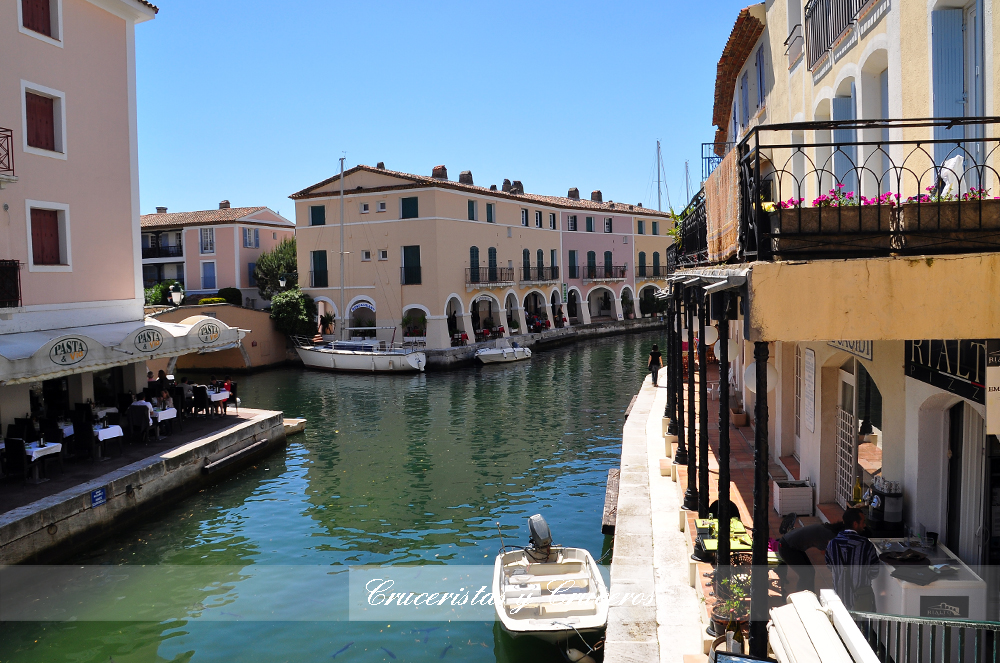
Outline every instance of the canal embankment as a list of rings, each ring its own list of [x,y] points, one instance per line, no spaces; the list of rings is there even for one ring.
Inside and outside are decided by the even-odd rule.
[[[180,443],[127,464],[93,476],[60,491],[0,513],[0,565],[24,563],[47,563],[58,562],[85,548],[100,537],[125,528],[159,509],[166,507],[256,461],[285,444],[286,433],[282,412],[270,410],[252,410],[244,408],[241,415],[230,423],[224,421],[211,432],[186,439],[179,437]],[[100,464],[90,465],[96,471]]]
[[[623,334],[642,333],[666,328],[667,323],[662,319],[658,317],[628,320],[610,321],[572,326],[532,333],[511,335],[508,341],[533,350],[547,349],[582,341]],[[433,370],[444,370],[472,364],[476,350],[491,345],[490,341],[477,343],[470,343],[464,346],[441,349],[426,349],[427,368]]]
[[[685,537],[678,527],[681,511],[681,501],[670,476],[661,474],[660,461],[669,456],[662,429],[662,416],[666,403],[666,388],[654,387],[648,376],[639,391],[623,427],[623,434],[610,589],[612,599],[605,645],[605,662],[659,661],[683,663],[685,655],[701,654],[704,650],[705,626],[703,605],[689,578],[689,552]]]

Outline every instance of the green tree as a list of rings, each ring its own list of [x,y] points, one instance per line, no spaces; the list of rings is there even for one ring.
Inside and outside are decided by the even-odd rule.
[[[296,242],[294,237],[283,241],[273,250],[259,255],[255,266],[255,277],[260,298],[264,300],[273,300],[276,295],[283,290],[279,283],[279,279],[282,274],[288,275],[284,290],[297,287],[297,263]]]
[[[243,299],[241,291],[236,288],[229,287],[220,289],[217,296],[223,298],[228,303],[237,306],[243,306]]]
[[[166,305],[173,305],[170,296],[170,287],[175,284],[180,285],[176,280],[169,280],[156,284],[150,288],[146,288],[144,292],[145,296],[145,305],[149,306]]]
[[[294,287],[274,295],[271,301],[271,318],[275,321],[276,329],[288,335],[295,335],[311,337],[317,333],[317,325],[316,320],[317,308],[313,299],[298,288]]]

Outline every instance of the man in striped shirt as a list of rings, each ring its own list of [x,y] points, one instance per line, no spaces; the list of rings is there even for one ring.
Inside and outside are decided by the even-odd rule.
[[[843,519],[845,528],[827,544],[825,559],[833,574],[834,588],[848,610],[875,611],[876,607],[871,583],[879,573],[879,562],[877,552],[873,544],[860,533],[865,527],[865,517],[862,510],[854,508],[850,508],[845,511]]]

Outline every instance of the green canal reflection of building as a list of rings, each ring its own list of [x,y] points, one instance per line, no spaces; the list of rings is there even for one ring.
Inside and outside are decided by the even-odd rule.
[[[495,523],[500,521],[506,543],[526,544],[526,517],[543,512],[560,544],[586,547],[599,556],[606,543],[599,530],[607,470],[618,465],[624,411],[645,373],[646,357],[656,335],[614,337],[536,353],[530,363],[409,376],[339,375],[284,368],[239,378],[241,398],[248,405],[280,409],[309,420],[306,434],[291,439],[287,449],[73,560],[77,564],[231,565],[251,576],[255,565],[445,564],[491,564],[499,545]],[[530,640],[511,641],[490,623],[474,622],[384,624],[379,622],[331,621],[205,621],[206,607],[239,600],[242,583],[238,579],[220,586],[164,587],[163,592],[183,595],[186,608],[167,622],[91,622],[5,623],[0,634],[0,661],[156,661],[467,660],[558,661],[555,650]],[[280,592],[308,600],[310,587],[283,587]]]

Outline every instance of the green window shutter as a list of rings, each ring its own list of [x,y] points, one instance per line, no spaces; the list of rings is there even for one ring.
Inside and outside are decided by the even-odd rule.
[[[325,225],[326,221],[325,206],[310,206],[310,226],[320,226]]]
[[[569,251],[569,266],[571,269],[575,269],[577,265],[577,251]]]
[[[418,198],[416,197],[401,198],[401,219],[418,218]]]
[[[476,220],[476,202],[472,200],[468,200],[468,220]]]
[[[586,219],[586,232],[594,232],[594,217],[587,216]]]
[[[486,206],[487,217],[486,220],[489,223],[495,223],[494,210],[494,204],[488,203]]]
[[[656,220],[651,222],[652,235],[657,236],[655,235],[659,235],[659,224]]]

